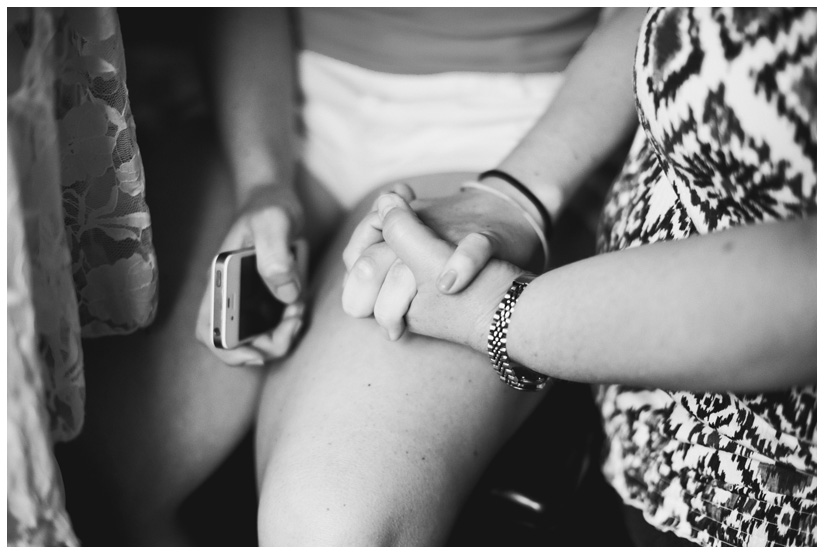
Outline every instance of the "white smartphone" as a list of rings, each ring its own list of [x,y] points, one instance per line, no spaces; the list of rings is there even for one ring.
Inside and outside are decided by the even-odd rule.
[[[250,247],[244,249],[219,253],[213,261],[212,276],[213,303],[212,314],[213,343],[217,348],[232,349],[249,342],[259,335],[275,328],[281,321],[286,305],[272,295],[257,271],[255,249]],[[293,256],[297,254],[293,247]]]

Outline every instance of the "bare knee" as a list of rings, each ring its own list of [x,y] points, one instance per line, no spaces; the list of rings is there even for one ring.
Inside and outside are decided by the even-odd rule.
[[[379,479],[372,483],[367,483],[343,469],[336,469],[336,463],[313,465],[302,468],[279,469],[271,468],[264,477],[261,489],[258,517],[259,545],[306,546],[383,546],[426,545],[440,542],[443,531],[431,521],[432,515],[413,506],[415,496],[412,492],[404,493],[404,487],[382,487]]]
[[[361,495],[347,488],[305,475],[297,477],[293,472],[286,475],[267,477],[262,485],[258,516],[259,545],[304,546],[387,546],[400,545],[400,531],[391,514],[382,514]]]

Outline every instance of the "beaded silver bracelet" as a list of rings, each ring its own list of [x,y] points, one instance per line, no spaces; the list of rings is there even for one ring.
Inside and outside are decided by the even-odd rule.
[[[536,276],[531,274],[525,274],[514,280],[498,307],[490,327],[487,346],[489,355],[493,368],[499,375],[500,379],[513,388],[522,391],[539,391],[552,381],[548,376],[536,372],[513,361],[509,356],[507,350],[507,337],[509,324],[517,301],[522,292]]]

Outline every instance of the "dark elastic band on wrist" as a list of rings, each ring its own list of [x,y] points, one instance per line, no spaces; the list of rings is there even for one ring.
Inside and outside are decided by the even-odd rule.
[[[492,169],[482,172],[478,177],[479,181],[489,177],[493,177],[501,179],[511,185],[518,190],[533,204],[540,215],[544,226],[545,237],[549,240],[552,236],[552,218],[544,205],[529,188],[508,173],[498,169]]]

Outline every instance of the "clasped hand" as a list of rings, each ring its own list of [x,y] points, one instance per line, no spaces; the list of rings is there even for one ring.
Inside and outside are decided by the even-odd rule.
[[[525,267],[538,246],[532,229],[520,224],[524,221],[496,197],[473,191],[414,203],[415,211],[410,204],[414,198],[412,190],[405,185],[395,185],[394,192],[377,197],[371,212],[360,222],[343,254],[347,269],[342,300],[344,310],[353,317],[373,316],[392,341],[401,337],[406,330],[476,347],[484,337],[498,303],[515,277],[523,273],[517,266],[491,257],[506,257]]]

